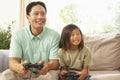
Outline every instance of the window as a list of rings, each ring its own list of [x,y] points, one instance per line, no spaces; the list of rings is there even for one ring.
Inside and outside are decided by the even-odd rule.
[[[20,4],[19,0],[2,0],[0,3],[0,11],[1,9],[0,16],[0,28],[2,28],[6,29],[8,27],[19,27],[19,21],[20,15],[19,17],[20,10],[19,9],[20,5],[19,2]]]
[[[48,11],[47,14],[47,22],[46,26],[52,28],[61,33],[62,30],[65,25],[70,23],[74,23],[78,25],[84,34],[96,34],[109,33],[120,32],[120,0],[39,0],[41,1],[43,1],[46,5]],[[8,1],[4,0],[0,3],[1,12],[0,19],[0,27],[6,27],[10,26],[11,23],[13,27],[18,27],[25,26],[28,22],[26,19],[25,9],[27,4],[32,1],[38,1],[38,0],[11,0],[13,1],[6,0]],[[12,24],[13,23],[14,21],[14,24]]]
[[[120,0],[41,0],[46,4],[48,12],[47,15],[48,20],[47,25],[52,28],[60,32],[65,25],[69,23],[74,23],[78,25],[81,29],[84,34],[96,34],[109,33],[120,32]],[[35,0],[29,0],[32,1],[37,1]]]

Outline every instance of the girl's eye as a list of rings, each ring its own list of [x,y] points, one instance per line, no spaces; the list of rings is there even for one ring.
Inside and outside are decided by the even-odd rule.
[[[79,36],[80,36],[80,33],[75,33],[77,34],[71,34],[71,36],[76,36],[74,35]]]
[[[79,33],[75,34],[79,36],[81,34]]]
[[[76,34],[71,34],[71,36],[74,36]]]

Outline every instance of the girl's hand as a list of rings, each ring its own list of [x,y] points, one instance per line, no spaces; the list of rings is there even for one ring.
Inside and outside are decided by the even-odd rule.
[[[79,75],[83,74],[81,73],[83,72],[78,71],[74,71]]]
[[[83,70],[82,72],[78,72],[79,76],[77,80],[84,80],[87,75],[87,72]]]
[[[64,70],[61,70],[59,74],[60,79],[63,80],[62,76],[69,71]]]
[[[62,70],[61,72],[60,70],[60,75],[63,75],[69,71]]]
[[[83,72],[77,71],[75,71],[77,75],[78,75],[80,76],[76,79],[78,80],[81,80],[80,77],[82,73]]]

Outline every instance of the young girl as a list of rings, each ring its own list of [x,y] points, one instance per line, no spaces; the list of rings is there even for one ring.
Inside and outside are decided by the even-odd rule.
[[[64,73],[70,72],[68,71],[72,71],[76,72],[77,76],[78,75],[80,76],[76,79],[79,80],[89,80],[90,77],[89,72],[89,66],[90,66],[92,62],[92,58],[90,53],[88,49],[84,46],[83,36],[81,31],[78,26],[77,26],[73,24],[70,24],[64,27],[62,32],[60,41],[59,46],[60,50],[59,48],[58,54],[59,58],[59,62],[61,67],[59,75],[61,80],[63,80],[63,77],[61,77],[65,74]]]

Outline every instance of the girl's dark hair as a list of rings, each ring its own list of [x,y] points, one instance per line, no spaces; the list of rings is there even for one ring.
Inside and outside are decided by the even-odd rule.
[[[40,1],[36,1],[38,2],[32,2],[27,5],[26,10],[26,15],[30,15],[29,14],[31,11],[32,7],[33,7],[37,5],[41,5],[43,8],[44,6],[44,8],[47,14],[47,12],[46,5],[42,2]]]
[[[70,40],[71,34],[74,29],[78,29],[80,31],[81,37],[81,41],[79,45],[78,44],[78,48],[79,50],[83,48],[84,44],[83,37],[83,35],[81,31],[77,25],[73,24],[69,24],[67,25],[63,28],[60,40],[59,47],[60,48],[65,49],[63,50],[68,50],[70,46]]]

